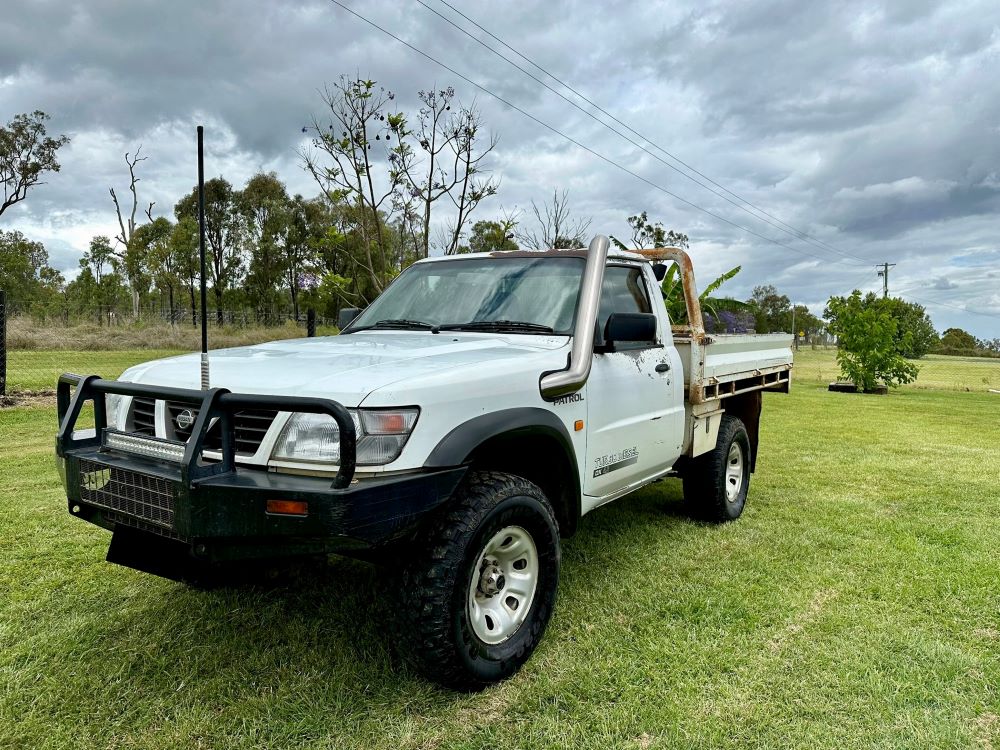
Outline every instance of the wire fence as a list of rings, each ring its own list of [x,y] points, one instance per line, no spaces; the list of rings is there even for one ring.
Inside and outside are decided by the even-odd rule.
[[[135,315],[131,308],[96,306],[79,310],[12,315],[0,291],[0,396],[13,393],[45,393],[53,390],[58,375],[66,371],[115,377],[132,365],[160,357],[200,350],[201,321],[197,316],[192,319],[189,311],[171,311],[151,306],[142,307]],[[289,311],[233,310],[227,309],[218,314],[212,309],[206,317],[210,349],[216,349],[256,344],[273,340],[335,334],[334,321],[304,309],[297,315]]]
[[[102,328],[134,327],[138,324],[153,325],[185,326],[196,329],[200,326],[201,316],[199,311],[182,306],[169,307],[156,303],[144,304],[134,308],[130,305],[107,305],[97,304],[80,306],[56,303],[52,304],[34,304],[29,312],[19,311],[10,306],[7,313],[8,317],[28,320],[41,327],[91,325]],[[275,327],[291,322],[305,325],[309,312],[305,307],[296,312],[283,306],[264,306],[244,309],[208,309],[205,316],[209,326],[238,328]],[[326,320],[322,316],[314,315],[319,324],[333,324],[333,320]]]

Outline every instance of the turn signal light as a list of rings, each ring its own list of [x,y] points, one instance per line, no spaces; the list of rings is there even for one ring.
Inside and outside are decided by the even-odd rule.
[[[267,500],[266,507],[267,512],[273,514],[301,516],[306,516],[308,513],[308,503],[304,501],[284,500],[272,500]]]
[[[579,431],[583,430],[584,426],[584,424],[583,420],[576,420],[574,424],[574,429],[575,431]]]

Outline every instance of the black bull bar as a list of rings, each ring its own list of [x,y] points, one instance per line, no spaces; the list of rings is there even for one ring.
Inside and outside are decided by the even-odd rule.
[[[106,429],[106,396],[110,394],[157,399],[197,406],[198,412],[181,463],[181,479],[185,485],[214,475],[234,472],[236,451],[233,418],[235,411],[247,409],[264,409],[304,413],[325,414],[335,419],[340,431],[340,465],[332,487],[340,490],[350,485],[356,468],[356,432],[353,420],[345,407],[334,400],[311,397],[234,394],[223,388],[215,388],[203,391],[105,380],[98,377],[62,374],[57,381],[57,406],[59,422],[56,444],[57,455],[64,457],[74,449],[98,447],[103,446]],[[74,438],[74,430],[84,404],[93,401],[96,428],[94,437]],[[217,419],[221,434],[221,462],[206,462],[202,460],[205,438]],[[72,385],[77,387],[71,394]]]
[[[403,537],[428,513],[447,499],[464,476],[466,465],[354,480],[357,436],[352,416],[342,404],[324,398],[238,394],[219,388],[202,391],[105,380],[98,377],[65,374],[59,377],[57,392],[59,423],[55,449],[64,469],[67,499],[71,514],[115,532],[107,559],[170,578],[184,578],[195,564],[329,552],[360,556]],[[246,408],[330,415],[340,427],[341,457],[336,478],[287,474],[237,464],[233,414]],[[113,394],[174,402],[199,409],[186,443],[124,433],[107,427],[106,398]],[[297,516],[270,512],[269,502],[278,499],[306,502],[309,513]],[[172,458],[159,457],[155,450],[140,455],[118,447],[122,439],[139,441],[143,448],[163,448]],[[74,431],[83,408],[93,401],[95,431]],[[202,455],[209,430],[219,432],[221,448],[213,441],[209,460]]]

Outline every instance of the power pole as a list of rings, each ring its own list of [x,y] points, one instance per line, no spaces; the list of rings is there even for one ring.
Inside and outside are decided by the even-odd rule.
[[[888,289],[889,269],[894,267],[896,264],[885,263],[876,266],[877,271],[877,275],[883,279],[883,297],[888,298]]]
[[[798,351],[799,347],[799,337],[798,332],[796,328],[795,322],[796,314],[795,304],[793,302],[792,307],[792,329],[794,345],[795,350]]]

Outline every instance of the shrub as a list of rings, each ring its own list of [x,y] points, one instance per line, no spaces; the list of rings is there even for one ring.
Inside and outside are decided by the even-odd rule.
[[[859,291],[855,291],[850,297],[833,297],[828,301],[827,312],[831,320],[830,331],[838,337],[839,343],[837,358],[842,374],[862,390],[869,391],[881,384],[892,387],[914,381],[919,369],[900,354],[899,347],[911,345],[909,333],[899,336],[897,322],[887,308],[879,306],[866,305]]]

